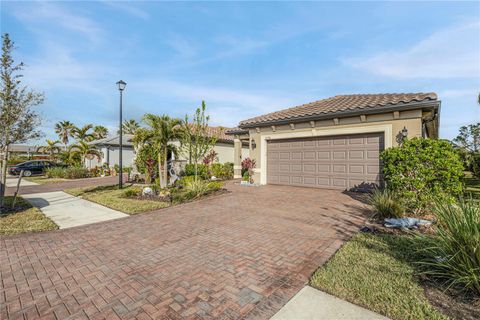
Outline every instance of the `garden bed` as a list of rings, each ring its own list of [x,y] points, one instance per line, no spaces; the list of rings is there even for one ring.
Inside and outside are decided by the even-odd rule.
[[[38,232],[58,229],[58,226],[50,219],[43,214],[39,209],[32,206],[22,198],[18,196],[14,210],[9,209],[6,213],[0,215],[0,235],[10,235],[28,232]],[[8,196],[5,199],[5,207],[10,208],[13,198]]]
[[[457,319],[478,319],[480,315],[480,306],[474,297],[462,296],[443,293],[444,288],[424,277],[420,277],[415,262],[418,258],[414,253],[412,247],[412,237],[403,235],[381,234],[367,234],[363,233],[357,235],[342,247],[328,263],[317,270],[311,278],[310,283],[314,287],[361,306],[394,319],[448,319],[447,315]]]
[[[70,194],[105,206],[128,214],[135,214],[165,208],[177,204],[193,201],[199,199],[222,194],[228,191],[222,188],[222,182],[206,182],[210,187],[198,193],[193,193],[187,188],[178,187],[165,189],[165,196],[160,195],[142,195],[142,186],[135,185],[127,186],[120,190],[117,186],[106,186],[92,187],[68,189],[64,191]]]
[[[155,210],[171,206],[170,202],[156,201],[155,200],[139,199],[125,197],[125,192],[131,188],[136,188],[131,186],[127,186],[120,190],[117,186],[101,186],[97,187],[91,187],[68,189],[64,190],[65,192],[102,205],[128,214],[135,214],[143,212]]]

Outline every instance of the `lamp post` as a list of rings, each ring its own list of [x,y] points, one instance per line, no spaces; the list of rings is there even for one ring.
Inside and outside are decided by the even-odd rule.
[[[122,157],[123,141],[122,132],[122,111],[123,105],[122,107],[123,90],[124,90],[126,86],[126,81],[125,83],[122,79],[116,83],[120,92],[120,101],[119,122],[119,189],[122,189],[123,185],[123,174]]]

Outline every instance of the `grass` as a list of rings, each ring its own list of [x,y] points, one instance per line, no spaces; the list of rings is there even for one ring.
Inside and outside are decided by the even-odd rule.
[[[412,265],[415,258],[411,246],[410,238],[406,236],[386,235],[358,234],[352,240],[345,244],[327,264],[316,271],[310,281],[311,285],[336,296],[386,316],[392,319],[449,319],[431,306],[424,292],[415,275],[416,271]]]
[[[81,197],[85,199],[102,205],[128,214],[134,214],[164,208],[170,206],[170,202],[166,202],[151,200],[128,198],[124,196],[125,191],[132,187],[125,187],[121,190],[116,186],[102,186],[98,187],[92,187],[68,189],[64,191],[72,195]]]
[[[40,184],[58,183],[62,182],[71,181],[70,179],[54,178],[48,178],[44,176],[34,176],[30,177],[23,177],[22,179],[32,182]]]
[[[38,209],[32,206],[22,198],[18,196],[15,209],[5,214],[0,215],[0,235],[10,235],[28,232],[37,232],[58,229],[58,226]],[[10,208],[13,198],[13,197],[5,197],[5,206]]]

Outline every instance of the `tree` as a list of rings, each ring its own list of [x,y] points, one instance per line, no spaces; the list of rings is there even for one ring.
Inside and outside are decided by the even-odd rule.
[[[99,125],[98,125],[93,128],[93,135],[94,139],[102,139],[107,137],[108,135],[108,130],[106,127]]]
[[[80,157],[83,164],[84,166],[85,164],[87,159],[92,159],[95,157],[99,160],[101,159],[102,155],[102,153],[98,150],[97,150],[95,146],[91,145],[90,145],[85,141],[80,140],[77,144],[72,145],[69,149],[70,158],[75,160],[75,157]]]
[[[0,153],[3,159],[1,168],[0,183],[0,210],[3,205],[5,190],[7,170],[8,152],[9,146],[14,143],[22,143],[40,137],[40,133],[38,129],[41,121],[39,114],[32,108],[44,102],[44,95],[30,90],[21,84],[22,76],[20,73],[24,67],[23,61],[16,65],[12,56],[14,48],[14,43],[10,38],[8,33],[2,34],[2,52],[0,70],[0,132]]]
[[[133,119],[129,119],[131,120],[125,120],[122,125],[122,129],[124,133],[129,134],[135,134],[136,130],[140,128],[140,127],[139,123],[135,120]]]
[[[77,127],[73,128],[72,133],[75,139],[78,141],[90,142],[91,141],[95,138],[93,133],[89,132],[93,127],[93,125],[92,124],[88,124],[81,127]]]
[[[471,124],[467,126],[463,126],[460,128],[458,136],[453,140],[456,145],[464,149],[468,152],[473,152],[475,153],[480,151],[480,123],[475,124]]]
[[[152,114],[144,114],[143,121],[148,125],[145,141],[151,143],[158,151],[158,162],[160,181],[160,187],[162,188],[166,187],[168,178],[167,165],[167,158],[169,150],[172,151],[176,151],[175,145],[169,145],[170,142],[179,138],[177,127],[181,124],[181,120],[164,115],[160,116]]]
[[[73,132],[72,132],[75,127],[73,123],[69,121],[62,121],[55,124],[55,131],[58,135],[60,140],[64,145],[64,149],[66,152],[69,139],[69,137],[73,137]]]
[[[46,141],[47,145],[39,147],[36,151],[41,152],[49,154],[50,159],[52,160],[55,158],[55,154],[58,154],[61,150],[61,148],[56,144],[60,143],[60,141],[47,139]]]
[[[202,106],[196,109],[196,111],[191,122],[189,120],[188,115],[185,116],[185,120],[180,131],[181,150],[183,153],[188,155],[189,163],[194,163],[195,180],[197,180],[198,172],[198,164],[200,160],[202,160],[205,155],[216,143],[217,137],[211,133],[208,126],[209,116],[205,115],[206,106],[205,101],[202,101]]]

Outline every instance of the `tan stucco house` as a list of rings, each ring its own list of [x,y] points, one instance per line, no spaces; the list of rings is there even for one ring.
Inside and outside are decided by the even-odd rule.
[[[381,151],[387,148],[398,146],[404,138],[421,137],[438,138],[440,103],[435,93],[396,93],[392,94],[365,94],[341,95],[262,115],[240,122],[238,127],[227,132],[234,137],[235,149],[234,166],[236,179],[241,177],[241,150],[242,142],[249,141],[249,156],[257,162],[254,171],[254,182],[261,184],[275,184],[347,190],[354,189],[361,189],[382,183],[382,169],[379,157]]]

